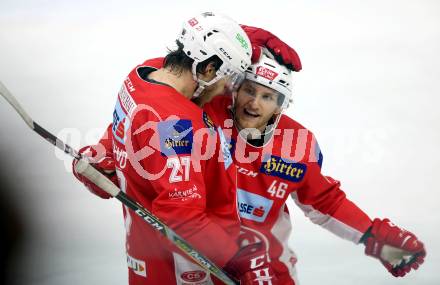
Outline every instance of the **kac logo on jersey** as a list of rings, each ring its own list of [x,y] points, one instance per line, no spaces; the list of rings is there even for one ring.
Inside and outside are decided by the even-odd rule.
[[[264,222],[273,204],[273,200],[268,199],[262,196],[252,193],[246,191],[241,189],[237,189],[238,208],[240,217],[258,222]]]
[[[284,159],[280,157],[274,156],[268,156],[263,162],[260,168],[260,172],[264,173],[271,176],[275,176],[284,179],[294,182],[299,182],[303,179],[306,172],[307,166],[302,163],[298,163]]]
[[[160,146],[162,155],[166,156],[170,156],[178,154],[191,154],[193,141],[193,131],[192,124],[190,120],[169,120],[167,121],[163,121],[158,123],[158,129],[160,140]]]

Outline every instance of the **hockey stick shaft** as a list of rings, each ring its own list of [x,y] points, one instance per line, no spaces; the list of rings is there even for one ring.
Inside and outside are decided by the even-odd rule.
[[[111,195],[116,198],[133,211],[145,221],[154,229],[166,237],[175,245],[185,253],[193,260],[203,268],[208,270],[214,275],[225,283],[233,285],[237,283],[232,280],[224,273],[222,269],[217,266],[207,258],[194,249],[193,247],[159,219],[146,209],[129,197],[116,186],[113,182],[103,175],[85,160],[81,158],[76,165],[76,171],[86,177],[102,189]]]
[[[124,193],[106,177],[97,170],[84,159],[78,152],[36,123],[31,118],[5,86],[0,81],[0,95],[5,98],[8,103],[13,107],[26,123],[29,127],[49,142],[71,156],[79,160],[76,166],[77,172],[83,175],[93,182],[99,187],[117,199],[122,203],[132,210],[154,229],[159,232],[167,238],[187,255],[187,257],[193,260],[203,268],[207,270],[226,284],[229,285],[239,284],[230,278],[223,270],[197,251],[187,242],[145,208]]]
[[[35,122],[31,118],[16,99],[3,84],[4,83],[0,82],[0,95],[5,98],[5,99],[16,111],[22,118],[28,126],[45,139],[50,143],[63,151],[68,154],[77,159],[79,159],[82,157],[79,153],[52,134]]]

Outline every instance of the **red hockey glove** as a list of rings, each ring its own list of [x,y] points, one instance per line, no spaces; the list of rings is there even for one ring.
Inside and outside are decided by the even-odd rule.
[[[240,285],[277,285],[277,279],[269,262],[268,254],[264,244],[260,242],[245,246],[227,263],[224,269],[234,277],[240,280]]]
[[[95,148],[90,146],[85,146],[78,152],[89,158],[91,164],[102,173],[108,177],[115,185],[119,185],[118,184],[117,176],[115,170],[115,162],[111,154],[107,154],[99,155]],[[85,185],[88,190],[94,194],[104,199],[108,199],[112,197],[112,196],[97,186],[86,177],[76,172],[75,167],[78,161],[77,159],[73,159],[72,166],[73,173],[78,180]]]
[[[261,49],[258,47],[266,47],[275,57],[276,61],[293,71],[300,71],[302,67],[300,59],[296,51],[277,37],[268,31],[263,29],[244,25],[241,26],[248,36],[252,44],[253,51],[252,52],[252,63],[256,63],[259,59],[261,54]]]
[[[366,255],[372,256],[380,260],[382,263],[393,276],[398,277],[402,277],[412,269],[416,270],[423,262],[426,255],[426,251],[422,242],[418,240],[416,236],[410,232],[400,228],[395,225],[388,219],[383,220],[376,218],[371,227],[364,236],[362,240],[363,240],[366,246],[365,251]]]

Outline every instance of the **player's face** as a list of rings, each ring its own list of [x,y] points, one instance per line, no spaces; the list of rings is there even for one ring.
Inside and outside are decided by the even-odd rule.
[[[280,109],[277,103],[279,95],[277,91],[254,82],[247,80],[245,80],[238,91],[235,102],[235,109],[236,121],[240,129],[249,128],[253,128],[257,129],[261,132],[263,132],[269,120],[276,114],[280,114]]]

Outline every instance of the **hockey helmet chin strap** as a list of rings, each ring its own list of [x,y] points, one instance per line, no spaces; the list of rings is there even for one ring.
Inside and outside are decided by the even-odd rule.
[[[192,66],[192,70],[193,80],[197,82],[198,84],[192,98],[198,98],[207,86],[208,87],[214,84],[220,80],[228,76],[230,77],[227,86],[231,91],[239,86],[245,78],[244,73],[238,73],[231,70],[225,71],[224,72],[223,67],[216,71],[216,75],[213,79],[208,82],[198,78],[196,69],[198,63],[194,62]]]
[[[196,98],[199,97],[206,87],[207,87],[213,84],[222,78],[218,75],[211,80],[212,81],[207,82],[199,78],[198,78],[196,69],[198,64],[199,63],[194,61],[192,65],[192,70],[193,80],[197,82],[197,87],[194,93],[192,98]]]

